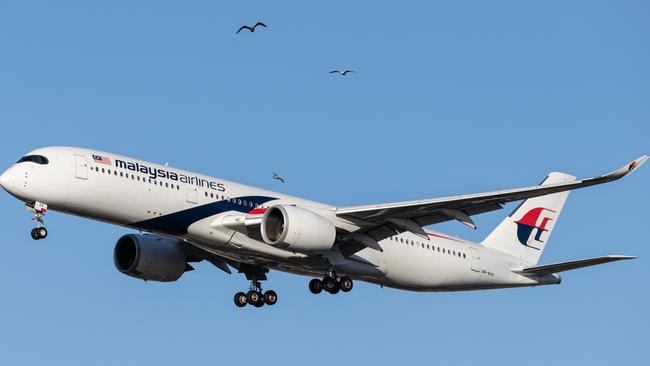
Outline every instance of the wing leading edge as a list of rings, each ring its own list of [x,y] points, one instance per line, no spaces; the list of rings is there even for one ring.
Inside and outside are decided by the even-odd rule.
[[[336,216],[367,228],[385,224],[405,223],[401,227],[408,232],[408,225],[416,224],[420,226],[424,226],[455,219],[471,227],[475,227],[469,216],[500,209],[503,204],[524,199],[601,184],[617,180],[629,174],[638,168],[648,159],[648,155],[644,155],[609,174],[596,177],[555,184],[541,185],[529,187],[482,193],[420,200],[336,208]]]

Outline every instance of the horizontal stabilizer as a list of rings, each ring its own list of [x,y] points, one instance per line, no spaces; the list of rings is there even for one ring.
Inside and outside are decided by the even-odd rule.
[[[513,269],[512,271],[523,275],[542,276],[565,271],[612,262],[622,260],[636,259],[638,257],[631,256],[611,255],[609,256],[605,256],[558,263]]]

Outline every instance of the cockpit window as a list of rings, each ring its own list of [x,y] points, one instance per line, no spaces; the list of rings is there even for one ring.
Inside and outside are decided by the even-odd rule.
[[[41,165],[45,165],[49,163],[49,161],[45,156],[39,155],[27,155],[18,160],[17,163],[28,162],[33,162]]]

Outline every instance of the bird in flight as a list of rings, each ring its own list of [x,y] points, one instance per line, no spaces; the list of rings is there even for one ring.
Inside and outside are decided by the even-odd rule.
[[[345,76],[350,73],[356,73],[355,71],[351,70],[333,70],[328,73],[333,74],[337,73],[341,75],[341,76]]]
[[[267,27],[264,23],[260,22],[257,22],[253,27],[246,25],[241,26],[236,33],[237,34],[244,29],[246,29],[250,31],[250,32],[254,32],[256,28],[256,27],[261,26],[265,28],[267,28]]]
[[[285,181],[281,176],[274,172],[272,172],[272,178],[278,180],[283,183],[285,183]]]

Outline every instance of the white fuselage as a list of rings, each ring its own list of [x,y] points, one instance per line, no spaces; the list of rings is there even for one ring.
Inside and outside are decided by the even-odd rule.
[[[215,217],[227,217],[228,212],[255,214],[271,206],[280,204],[301,206],[331,220],[339,227],[354,226],[336,217],[333,206],[307,200],[123,156],[88,149],[65,147],[50,147],[36,150],[30,153],[47,156],[49,164],[16,163],[2,175],[2,186],[15,197],[26,202],[44,202],[50,209],[184,240],[207,251],[232,260],[252,264],[262,263],[271,268],[292,273],[319,276],[331,269],[351,277],[386,286],[418,291],[449,291],[538,285],[559,283],[559,277],[554,275],[538,278],[522,276],[510,270],[528,265],[502,252],[436,232],[428,232],[428,239],[409,232],[394,235],[379,242],[382,250],[365,248],[346,258],[336,246],[322,255],[309,255],[277,248],[247,235],[245,231],[215,225]],[[93,156],[107,157],[109,161],[97,161]]]

